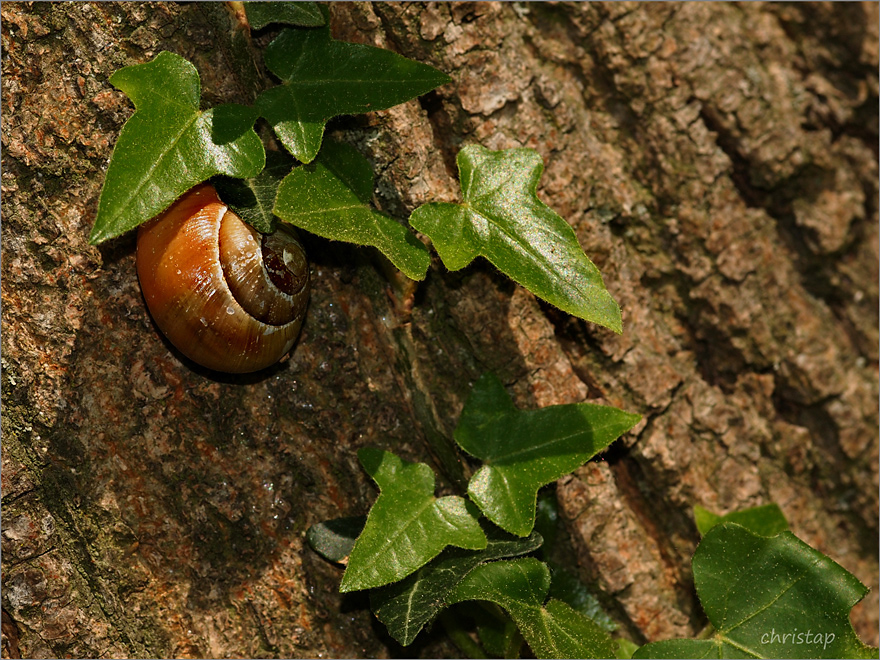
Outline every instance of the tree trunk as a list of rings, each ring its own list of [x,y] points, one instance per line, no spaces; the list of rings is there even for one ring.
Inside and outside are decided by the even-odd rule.
[[[327,129],[353,143],[375,164],[376,206],[402,220],[422,202],[458,200],[455,154],[462,144],[536,148],[546,163],[538,194],[572,225],[624,312],[622,336],[566,316],[505,279],[484,261],[452,274],[437,261],[411,300],[389,281],[385,262],[373,251],[307,237],[314,287],[304,332],[289,360],[254,376],[224,377],[192,365],[161,338],[145,309],[135,274],[133,234],[98,248],[87,245],[108,157],[132,104],[107,81],[118,67],[150,60],[161,50],[177,51],[200,69],[205,103],[250,102],[265,81],[253,65],[273,28],[248,41],[225,4],[2,3],[3,34],[3,657],[381,656],[401,652],[370,615],[364,595],[339,596],[340,569],[319,559],[303,542],[309,524],[366,511],[377,493],[355,459],[359,447],[377,446],[442,468],[448,490],[459,484],[463,468],[449,440],[472,383],[484,371],[496,372],[523,409],[586,400],[610,403],[645,416],[633,432],[555,487],[569,545],[560,552],[636,643],[697,633],[705,623],[693,587],[689,561],[699,538],[691,512],[697,504],[719,513],[775,501],[796,534],[878,589],[878,413],[877,4],[346,4],[331,5],[334,37],[382,46],[447,71],[455,81],[420,99],[374,115],[334,120]],[[877,644],[878,608],[874,595],[854,609],[853,621],[864,641]],[[437,630],[403,653],[439,656],[458,652]]]

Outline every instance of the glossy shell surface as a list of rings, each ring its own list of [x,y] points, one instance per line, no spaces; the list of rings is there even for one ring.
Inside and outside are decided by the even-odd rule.
[[[137,271],[146,303],[157,325],[176,348],[193,361],[212,370],[233,373],[253,372],[274,364],[293,347],[303,322],[309,294],[309,271],[305,253],[292,231],[282,226],[272,236],[262,236],[226,207],[210,185],[203,184],[192,189],[159,216],[139,228],[137,252]]]

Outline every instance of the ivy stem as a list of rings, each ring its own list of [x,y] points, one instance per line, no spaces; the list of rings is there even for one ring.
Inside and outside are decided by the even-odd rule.
[[[228,1],[226,5],[234,15],[240,27],[248,32],[250,29],[243,1]]]
[[[470,635],[461,625],[458,618],[448,610],[444,610],[439,616],[439,620],[446,633],[466,656],[473,659],[478,659],[489,658],[485,651]]]
[[[715,629],[713,625],[709,623],[700,631],[696,637],[696,639],[707,639],[711,637],[715,633]]]

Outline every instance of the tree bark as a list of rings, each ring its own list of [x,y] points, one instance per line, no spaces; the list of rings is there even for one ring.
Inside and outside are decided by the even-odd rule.
[[[566,540],[559,552],[636,643],[696,634],[703,625],[689,562],[699,538],[691,510],[698,504],[720,513],[775,501],[799,536],[877,590],[878,514],[878,78],[877,4],[589,4],[525,3],[331,4],[334,37],[374,44],[446,70],[454,81],[420,99],[381,113],[332,121],[327,130],[352,142],[375,164],[377,207],[402,220],[422,202],[458,200],[455,154],[464,143],[537,149],[546,163],[538,194],[570,223],[624,312],[621,337],[550,308],[481,262],[451,274],[437,261],[410,298],[376,253],[307,236],[314,290],[302,337],[288,361],[254,376],[226,377],[195,367],[162,340],[145,309],[135,274],[132,234],[98,248],[87,245],[107,161],[132,104],[107,81],[113,71],[171,49],[193,62],[201,73],[204,103],[249,102],[264,84],[258,64],[272,27],[250,39],[222,4],[3,2],[3,175],[3,657],[385,656],[401,652],[369,613],[365,596],[337,594],[341,570],[315,556],[304,543],[304,530],[317,521],[366,512],[377,493],[355,460],[358,448],[374,445],[438,467],[450,492],[468,471],[449,440],[472,383],[485,371],[496,372],[523,409],[586,400],[612,404],[645,416],[631,434],[556,486]],[[852,620],[864,641],[877,645],[878,603],[874,595],[853,610]],[[403,653],[442,656],[458,652],[437,630]]]

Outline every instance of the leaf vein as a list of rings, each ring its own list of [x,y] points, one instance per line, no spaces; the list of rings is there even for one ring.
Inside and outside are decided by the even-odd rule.
[[[811,565],[805,568],[801,574],[781,591],[771,600],[767,602],[764,606],[760,607],[740,621],[727,628],[728,632],[734,630],[770,607],[774,604],[796,585],[808,576],[808,571],[814,567],[820,562],[821,558],[817,557]]]
[[[118,217],[128,210],[133,204],[144,187],[151,180],[153,173],[172,152],[176,151],[179,143],[183,136],[196,121],[201,117],[201,113],[197,111],[188,122],[186,122],[178,133],[171,142],[168,148],[161,152],[158,158],[153,161],[151,165],[127,199],[125,204],[115,216]]]
[[[586,435],[595,436],[597,433],[613,427],[614,423],[608,423],[602,425],[590,426],[588,430],[579,430],[569,434],[555,438],[539,445],[533,445],[513,450],[491,459],[494,466],[505,465],[524,455],[537,452],[543,453],[546,450],[573,439],[581,435]]]

